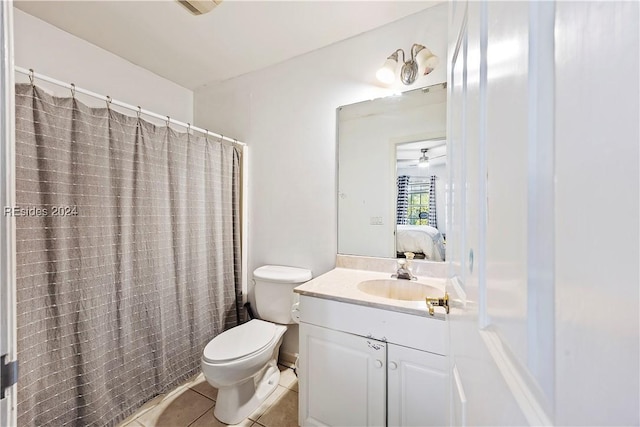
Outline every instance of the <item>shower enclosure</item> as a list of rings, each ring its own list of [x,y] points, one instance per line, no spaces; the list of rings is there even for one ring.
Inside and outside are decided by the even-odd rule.
[[[135,115],[126,115],[111,108],[109,97],[104,108],[92,108],[77,100],[74,92],[63,98],[48,94],[33,83],[16,85],[16,204],[9,213],[16,221],[17,279],[17,343],[20,366],[17,413],[19,426],[115,425],[148,400],[198,373],[202,348],[213,336],[241,322],[242,270],[240,211],[242,146],[213,137],[196,136],[192,129],[179,133],[168,124],[158,126]]]

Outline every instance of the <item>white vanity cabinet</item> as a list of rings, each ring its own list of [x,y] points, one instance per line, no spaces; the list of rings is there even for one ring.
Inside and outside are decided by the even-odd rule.
[[[448,363],[446,357],[410,348],[389,344],[387,356],[387,404],[388,412],[387,417],[389,426],[443,426],[448,425]]]
[[[303,389],[299,392],[305,396],[305,412],[301,424],[305,426],[363,426],[367,425],[380,426],[385,425],[386,389],[386,343],[308,324],[300,323],[301,348],[305,349],[300,361],[305,379]]]
[[[443,317],[433,318],[301,295],[300,300],[299,423],[303,426],[438,426],[448,425],[448,362],[446,357],[447,331]]]

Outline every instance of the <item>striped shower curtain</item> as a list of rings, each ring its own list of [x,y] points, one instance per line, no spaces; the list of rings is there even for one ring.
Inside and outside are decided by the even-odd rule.
[[[18,344],[20,379],[18,386],[18,422],[20,426],[115,425],[147,400],[176,386],[199,371],[201,351],[208,340],[240,321],[240,251],[239,184],[241,151],[233,146],[182,133],[104,108],[90,108],[73,98],[56,98],[29,84],[16,85],[16,193],[20,211],[16,211]]]

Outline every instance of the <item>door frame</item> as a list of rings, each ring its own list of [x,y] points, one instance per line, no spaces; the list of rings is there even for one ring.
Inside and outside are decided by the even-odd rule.
[[[0,34],[0,100],[2,107],[0,117],[1,142],[0,147],[0,173],[1,177],[0,196],[3,210],[2,223],[0,230],[0,270],[2,274],[0,288],[0,355],[6,355],[6,361],[15,361],[17,356],[16,325],[16,281],[15,218],[7,213],[7,208],[15,207],[15,121],[13,35],[13,0],[0,1],[0,20],[2,24]],[[13,386],[7,390],[5,398],[0,400],[0,425],[7,426],[15,426],[17,422],[17,387]]]

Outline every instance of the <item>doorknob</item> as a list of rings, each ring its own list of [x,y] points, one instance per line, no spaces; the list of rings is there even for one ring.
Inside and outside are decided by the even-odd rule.
[[[392,371],[393,370],[397,369],[398,366],[397,363],[392,361],[393,362],[389,362],[389,367]]]
[[[375,367],[377,368],[381,368],[383,366],[383,362],[380,360],[376,360],[374,363]]]
[[[428,308],[430,316],[434,316],[434,306],[440,306],[445,307],[446,314],[449,314],[450,308],[449,301],[449,297],[446,291],[443,298],[436,298],[426,297],[426,304]]]

